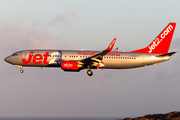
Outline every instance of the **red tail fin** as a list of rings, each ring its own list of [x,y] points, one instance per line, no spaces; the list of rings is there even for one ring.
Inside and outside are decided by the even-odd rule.
[[[163,54],[168,53],[168,52],[172,38],[176,25],[176,23],[169,23],[165,28],[153,41],[150,45],[145,48],[133,51],[130,52],[148,53],[159,54]]]

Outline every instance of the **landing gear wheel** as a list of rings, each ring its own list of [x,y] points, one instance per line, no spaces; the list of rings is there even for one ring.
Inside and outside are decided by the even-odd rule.
[[[90,77],[91,76],[93,75],[93,72],[90,70],[88,70],[87,73]]]
[[[21,70],[20,69],[20,73],[23,73],[25,71]]]

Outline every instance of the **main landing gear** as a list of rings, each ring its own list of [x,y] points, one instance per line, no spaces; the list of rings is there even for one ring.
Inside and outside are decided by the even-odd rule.
[[[23,73],[24,72],[23,67],[18,65],[13,65],[16,67],[21,68],[20,73]]]
[[[91,75],[92,77],[93,73],[90,68],[89,66],[88,69],[87,73],[90,77]]]
[[[90,70],[88,70],[87,73],[90,77],[91,76],[93,75],[93,72]]]

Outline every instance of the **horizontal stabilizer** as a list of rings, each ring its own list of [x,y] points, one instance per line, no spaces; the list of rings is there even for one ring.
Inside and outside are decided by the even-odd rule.
[[[163,54],[157,56],[155,57],[160,57],[171,56],[177,52],[169,52],[171,53]]]

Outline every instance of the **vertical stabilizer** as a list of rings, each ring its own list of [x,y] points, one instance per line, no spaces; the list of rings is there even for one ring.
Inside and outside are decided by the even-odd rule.
[[[176,25],[176,23],[169,23],[161,33],[154,39],[152,43],[145,48],[133,51],[130,52],[148,53],[159,54],[163,54],[168,53],[168,52],[171,42],[173,35]]]

